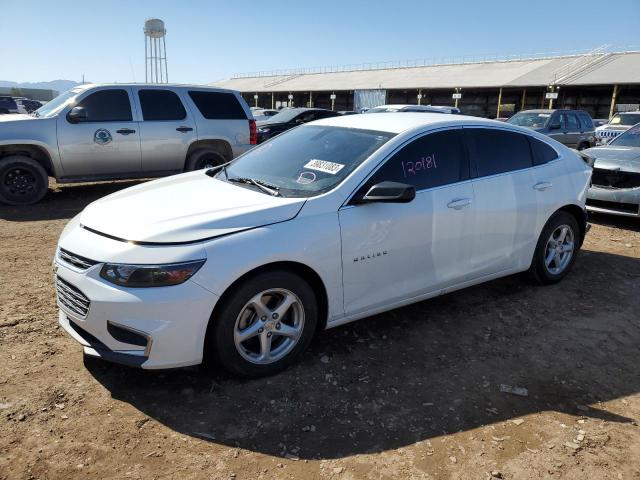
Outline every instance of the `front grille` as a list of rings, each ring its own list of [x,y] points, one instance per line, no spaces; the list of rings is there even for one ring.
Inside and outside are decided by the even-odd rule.
[[[636,204],[615,202],[591,199],[587,199],[587,205],[593,207],[600,208],[612,211],[623,212],[625,213],[638,214],[640,205]]]
[[[78,289],[60,277],[56,275],[56,286],[57,296],[59,304],[82,318],[86,317],[90,307],[90,300]]]
[[[58,256],[62,261],[82,270],[85,270],[101,262],[98,262],[81,256],[70,252],[64,249],[60,248],[58,252]]]
[[[601,188],[624,189],[635,188],[640,187],[640,173],[611,170],[595,168],[594,167],[592,175],[592,184]]]

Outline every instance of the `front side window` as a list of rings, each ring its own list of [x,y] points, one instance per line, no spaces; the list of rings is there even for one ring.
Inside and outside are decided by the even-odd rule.
[[[90,94],[79,102],[76,106],[84,108],[87,114],[87,119],[82,122],[104,122],[127,121],[132,121],[132,116],[130,103],[128,94],[125,90],[117,89],[111,89],[94,92]]]
[[[574,131],[580,129],[579,123],[576,115],[572,113],[566,113],[568,114],[564,114],[566,118],[567,124],[567,128]]]
[[[147,89],[143,90],[139,90],[138,94],[141,106],[144,121],[181,120],[186,118],[186,112],[184,107],[178,96],[175,92],[168,90]]]
[[[68,104],[72,103],[74,98],[84,90],[81,88],[74,88],[58,96],[36,110],[35,115],[37,117],[47,118],[55,115],[65,108]]]
[[[477,178],[527,168],[533,165],[529,143],[526,136],[519,133],[495,129],[471,128],[465,130],[470,159],[475,168]]]
[[[221,180],[232,179],[250,179],[259,181],[278,188],[282,196],[299,197],[312,197],[333,189],[374,152],[395,135],[390,133],[346,128],[310,125],[294,128],[251,150],[236,160],[216,177]]]
[[[413,185],[417,190],[421,190],[463,181],[469,179],[469,168],[468,159],[464,147],[464,142],[462,129],[456,129],[428,134],[413,141],[404,147],[389,159],[385,163],[366,184],[371,186],[384,181],[391,181]]]
[[[231,93],[221,92],[193,91],[189,91],[188,94],[204,118],[218,120],[246,120],[247,116],[244,110],[235,95]]]

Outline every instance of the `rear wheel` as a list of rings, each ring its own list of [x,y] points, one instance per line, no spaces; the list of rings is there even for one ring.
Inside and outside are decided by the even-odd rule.
[[[34,160],[25,156],[15,155],[3,158],[0,162],[0,202],[11,205],[27,205],[35,203],[42,199],[46,195],[48,188],[48,175],[42,166]]]
[[[192,153],[187,160],[185,168],[185,171],[191,171],[212,168],[226,163],[225,157],[220,153],[214,150],[204,150],[198,150]]]
[[[225,369],[239,375],[247,377],[260,377],[277,373],[293,363],[311,342],[317,323],[317,302],[313,291],[307,282],[298,275],[287,271],[275,271],[261,273],[244,282],[226,297],[221,306],[215,313],[205,356],[213,355]]]
[[[580,243],[580,233],[578,223],[573,215],[562,211],[553,215],[545,226],[540,235],[529,272],[531,276],[537,283],[544,284],[557,283],[567,275],[574,263]]]

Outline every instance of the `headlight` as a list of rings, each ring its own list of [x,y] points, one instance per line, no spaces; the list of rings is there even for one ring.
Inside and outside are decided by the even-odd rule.
[[[101,268],[100,276],[104,279],[117,285],[137,288],[171,286],[181,284],[195,274],[205,262],[205,259],[181,263],[154,265],[137,265],[115,264],[106,264]]]

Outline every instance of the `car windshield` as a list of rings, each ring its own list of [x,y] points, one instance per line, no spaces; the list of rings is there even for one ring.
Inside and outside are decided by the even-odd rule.
[[[327,126],[310,125],[295,128],[251,150],[234,161],[227,167],[226,172],[220,172],[216,177],[221,180],[227,178],[250,179],[278,189],[281,196],[289,197],[312,197],[331,190],[340,183],[368,157],[395,135],[391,133]]]
[[[609,123],[611,125],[629,126],[634,125],[640,121],[640,114],[620,113],[616,113],[612,118]]]
[[[538,112],[519,112],[507,120],[507,123],[520,126],[532,128],[544,128],[548,123],[552,113]]]
[[[398,112],[400,109],[396,107],[376,107],[368,110],[364,113],[383,113],[394,112]]]
[[[57,114],[83,90],[79,88],[75,88],[61,94],[38,109],[34,112],[36,117],[49,117],[53,116]]]
[[[302,112],[296,109],[285,109],[274,115],[270,117],[269,121],[286,123],[291,121]]]
[[[625,147],[640,147],[640,123],[638,123],[620,135],[610,142],[610,145],[614,145],[618,147],[624,146]]]

